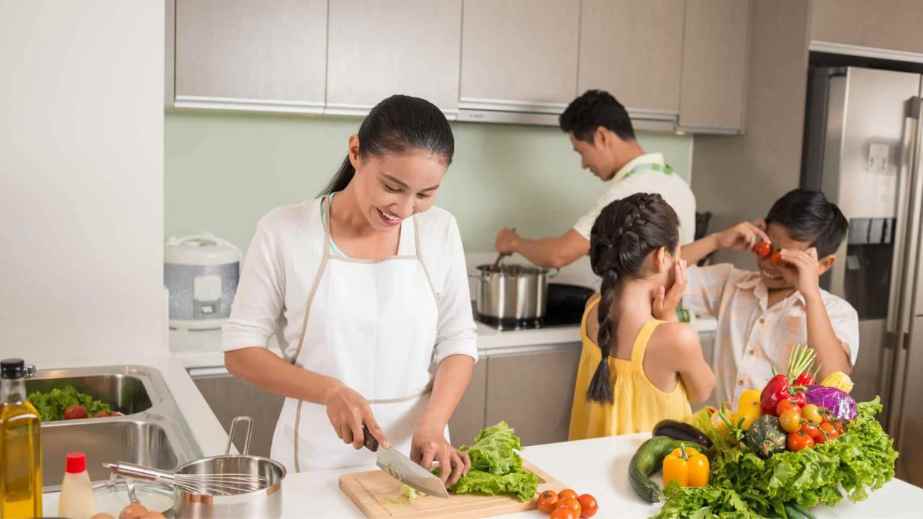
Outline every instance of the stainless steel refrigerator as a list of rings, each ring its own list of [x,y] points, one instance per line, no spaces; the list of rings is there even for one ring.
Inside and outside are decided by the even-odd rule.
[[[812,69],[809,89],[801,186],[821,190],[839,206],[849,220],[848,238],[837,253],[837,261],[823,281],[824,287],[848,300],[860,314],[860,349],[854,372],[854,396],[860,401],[880,395],[886,408],[883,421],[901,454],[898,464],[898,477],[923,487],[923,365],[923,268],[921,230],[923,191],[921,107],[921,74],[852,67]]]

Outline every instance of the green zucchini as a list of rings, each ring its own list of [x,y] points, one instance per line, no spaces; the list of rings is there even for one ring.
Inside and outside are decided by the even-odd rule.
[[[786,503],[784,507],[789,519],[815,519],[815,517],[809,512],[795,503],[794,502],[790,503]]]
[[[697,443],[704,451],[710,451],[713,446],[712,441],[701,431],[692,425],[674,420],[662,420],[653,427],[652,436],[666,436],[678,440],[680,440]]]
[[[675,449],[680,447],[684,442],[665,436],[654,436],[642,444],[634,454],[629,465],[629,481],[637,495],[646,501],[653,503],[661,501],[663,497],[663,493],[659,485],[650,479],[651,475],[660,469],[664,458]]]

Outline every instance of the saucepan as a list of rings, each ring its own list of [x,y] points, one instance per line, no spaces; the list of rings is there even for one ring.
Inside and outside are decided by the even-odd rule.
[[[174,500],[173,515],[179,519],[190,519],[249,518],[260,519],[282,517],[282,501],[281,484],[286,475],[286,468],[278,462],[267,458],[248,455],[252,432],[252,419],[248,417],[237,417],[232,422],[225,454],[191,461],[171,472],[125,463],[105,465],[113,474],[165,484],[173,487]],[[246,439],[242,454],[238,455],[229,454],[237,424],[247,422]]]
[[[479,279],[479,285],[476,291],[476,309],[479,320],[493,324],[504,324],[512,327],[533,325],[540,322],[546,314],[547,304],[547,291],[548,279],[556,275],[557,271],[538,267],[516,264],[502,264],[498,261],[493,264],[485,264],[476,266],[478,273],[470,276]]]

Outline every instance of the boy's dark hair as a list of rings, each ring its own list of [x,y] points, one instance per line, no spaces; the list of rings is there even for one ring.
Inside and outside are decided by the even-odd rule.
[[[592,144],[596,129],[601,126],[611,131],[623,140],[636,140],[634,130],[630,119],[625,107],[608,92],[600,90],[588,90],[569,104],[565,110],[559,117],[559,125],[562,131],[573,134],[576,139]]]
[[[601,297],[598,308],[598,323],[597,344],[601,351],[601,359],[587,390],[587,398],[592,401],[603,402],[613,402],[613,393],[608,363],[616,326],[610,312],[621,280],[638,276],[648,255],[664,246],[672,254],[678,246],[678,218],[672,207],[658,194],[637,193],[611,203],[605,207],[595,221],[590,234],[590,261],[593,272],[602,278]]]
[[[836,252],[846,235],[848,227],[848,221],[838,207],[827,199],[822,192],[802,189],[797,189],[787,193],[774,203],[766,218],[766,224],[775,223],[785,228],[793,239],[813,243],[819,258],[823,258]]]

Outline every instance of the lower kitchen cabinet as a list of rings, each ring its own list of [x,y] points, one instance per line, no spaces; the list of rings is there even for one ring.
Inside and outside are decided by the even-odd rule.
[[[457,447],[466,444],[471,444],[474,438],[485,425],[485,414],[487,382],[487,374],[489,358],[483,356],[475,366],[471,381],[462,400],[457,407],[449,423],[449,427],[452,444]]]
[[[253,439],[251,445],[251,454],[259,456],[269,457],[272,439],[276,423],[281,412],[284,398],[264,391],[252,384],[229,374],[209,375],[192,376],[194,382],[223,427],[228,431],[232,418],[243,415],[253,417]],[[243,436],[235,437],[235,444],[239,450],[243,448]]]
[[[496,355],[487,358],[487,374],[485,420],[488,426],[503,420],[510,424],[521,438],[524,446],[557,442],[567,440],[576,373],[581,351],[580,342],[573,342],[541,347],[527,352]]]

